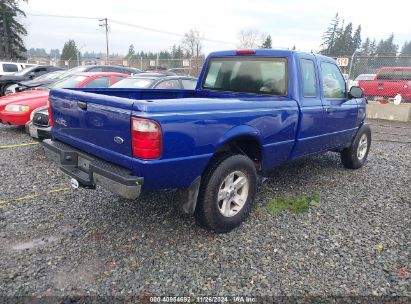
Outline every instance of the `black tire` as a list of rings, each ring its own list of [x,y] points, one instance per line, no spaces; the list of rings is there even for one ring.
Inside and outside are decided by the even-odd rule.
[[[371,131],[368,125],[364,124],[358,131],[350,147],[344,149],[341,153],[341,161],[345,168],[353,169],[357,169],[363,166],[366,161],[369,151],[371,143]],[[365,154],[361,157],[359,157],[359,146],[364,137],[367,139],[366,145],[366,149]]]
[[[255,166],[252,160],[244,155],[229,153],[224,153],[217,156],[213,159],[203,175],[198,198],[195,215],[197,222],[206,229],[213,230],[218,233],[222,233],[227,232],[238,226],[249,214],[254,202],[257,184],[257,174]],[[238,172],[247,178],[248,184],[248,188],[247,197],[241,209],[239,209],[235,215],[228,217],[223,215],[219,208],[218,195],[220,187],[225,179],[233,172]],[[231,191],[236,195],[235,190]],[[226,203],[231,205],[233,203]]]

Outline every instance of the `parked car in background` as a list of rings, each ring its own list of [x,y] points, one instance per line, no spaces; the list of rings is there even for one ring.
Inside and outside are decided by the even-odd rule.
[[[63,70],[61,68],[53,66],[34,66],[32,67],[28,67],[24,69],[13,74],[9,75],[0,76],[0,96],[4,96],[9,86],[13,85],[22,81],[29,80],[33,79],[47,73],[59,70]]]
[[[398,94],[401,96],[402,102],[411,102],[411,67],[383,67],[378,71],[374,80],[360,80],[358,85],[364,90],[365,96],[372,98],[393,98]]]
[[[76,73],[85,72],[105,72],[120,73],[130,75],[141,73],[141,70],[136,68],[130,67],[121,66],[101,65],[85,65],[83,66],[79,66],[66,71],[66,75],[63,74],[63,77]]]
[[[16,92],[20,92],[26,90],[36,88],[41,86],[45,86],[52,83],[61,78],[62,74],[66,72],[62,70],[58,70],[60,71],[49,72],[51,73],[44,74],[32,80],[24,81],[18,83],[7,87],[5,94],[6,95],[11,94]]]
[[[376,75],[377,74],[359,74],[352,83],[355,86],[359,86],[359,81],[370,81],[375,79]]]
[[[0,76],[5,75],[10,75],[23,69],[27,67],[30,67],[35,65],[23,63],[7,62],[0,62]]]
[[[0,122],[4,124],[24,126],[30,119],[30,116],[33,110],[47,105],[48,101],[49,90],[52,88],[106,88],[118,81],[128,76],[127,74],[97,72],[99,73],[79,73],[62,79],[52,84],[48,87],[41,88],[33,90],[29,90],[8,95],[0,98]]]
[[[371,143],[371,131],[364,121],[366,114],[366,101],[360,88],[354,87],[347,91],[346,83],[334,59],[325,56],[286,50],[264,50],[217,51],[207,57],[195,90],[122,89],[118,88],[77,90],[52,89],[50,93],[50,117],[53,140],[43,140],[43,146],[49,158],[56,162],[65,173],[71,177],[71,186],[93,188],[98,184],[125,198],[136,199],[142,190],[179,189],[177,203],[183,213],[194,214],[202,226],[217,232],[227,232],[240,224],[252,210],[258,182],[257,173],[266,171],[282,163],[312,154],[333,151],[340,153],[342,163],[346,168],[357,169],[365,164]],[[138,78],[138,87],[147,87],[157,79]]]
[[[196,86],[198,79],[193,77],[185,76],[171,76],[161,73],[145,72],[140,74],[129,77],[120,81],[111,87],[114,88],[125,88],[148,89],[175,89],[194,90]]]

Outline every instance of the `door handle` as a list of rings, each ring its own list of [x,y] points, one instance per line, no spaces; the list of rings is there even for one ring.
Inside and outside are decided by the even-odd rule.
[[[326,108],[326,112],[329,113],[333,112],[335,109],[331,107],[327,107],[329,108]]]
[[[79,108],[83,110],[87,110],[87,103],[85,102],[78,101],[77,103]]]

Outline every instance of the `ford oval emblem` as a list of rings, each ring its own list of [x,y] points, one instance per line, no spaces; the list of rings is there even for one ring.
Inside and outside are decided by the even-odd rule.
[[[121,137],[117,136],[115,138],[114,136],[114,141],[118,144],[122,144],[124,141]]]

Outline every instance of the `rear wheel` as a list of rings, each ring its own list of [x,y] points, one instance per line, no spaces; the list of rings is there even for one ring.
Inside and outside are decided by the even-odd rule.
[[[230,231],[241,223],[248,215],[253,205],[256,191],[257,179],[256,169],[252,160],[243,155],[227,153],[216,157],[204,174],[199,194],[196,211],[196,218],[199,223],[206,228],[220,233]]]
[[[363,166],[367,158],[369,151],[371,143],[371,131],[368,125],[363,125],[359,130],[350,147],[344,149],[341,153],[341,159],[344,167],[352,169],[357,169]]]

